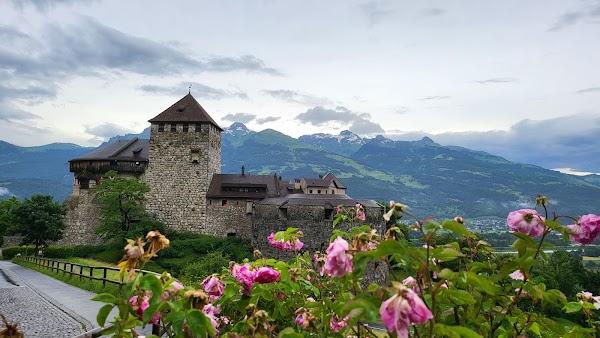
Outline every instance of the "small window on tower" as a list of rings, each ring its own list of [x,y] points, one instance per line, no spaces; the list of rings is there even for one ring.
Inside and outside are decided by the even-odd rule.
[[[172,132],[176,132],[176,125],[174,122],[172,125],[171,123],[170,130]]]
[[[199,163],[200,159],[200,150],[198,149],[191,149],[191,162],[194,163]]]
[[[186,123],[187,124],[183,124],[183,132],[187,133],[189,129],[189,125]]]
[[[228,202],[227,200],[222,200],[222,206],[227,206]]]
[[[199,133],[201,130],[201,125],[199,124],[195,124],[195,132]]]
[[[332,219],[333,213],[333,209],[326,208],[325,211],[325,219],[329,220]]]
[[[321,194],[321,190],[317,190],[317,193],[320,194]]]
[[[84,178],[80,178],[79,181],[80,190],[81,189],[89,189],[89,179]]]
[[[164,132],[164,127],[165,127],[163,123],[162,123],[158,125],[158,131],[160,132]]]

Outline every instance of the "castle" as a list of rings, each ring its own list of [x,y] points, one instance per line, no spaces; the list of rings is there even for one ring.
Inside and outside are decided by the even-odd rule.
[[[94,243],[98,241],[94,231],[99,221],[99,212],[91,188],[100,181],[102,175],[110,170],[115,170],[121,174],[141,179],[148,184],[150,191],[147,196],[146,209],[168,227],[176,230],[220,236],[237,236],[250,240],[255,247],[270,250],[264,246],[266,237],[272,232],[296,226],[304,231],[306,248],[316,250],[323,250],[331,235],[334,210],[337,206],[353,207],[358,202],[365,207],[367,222],[383,230],[382,209],[375,201],[357,201],[347,195],[345,186],[332,172],[317,178],[302,178],[287,182],[277,175],[253,175],[246,173],[244,167],[237,173],[221,174],[221,128],[190,93],[150,120],[151,127],[149,140],[135,138],[106,144],[87,154],[69,161],[70,170],[74,175],[73,193],[66,202],[67,214],[64,244]]]

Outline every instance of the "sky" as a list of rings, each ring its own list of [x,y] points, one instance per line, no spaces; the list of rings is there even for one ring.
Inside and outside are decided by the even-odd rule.
[[[338,133],[345,128],[364,136],[383,134],[400,139],[430,134],[445,142],[487,150],[508,151],[514,156],[525,141],[544,144],[530,151],[549,153],[556,149],[600,149],[600,0],[480,1],[271,1],[122,1],[98,0],[9,0],[0,2],[0,140],[25,146],[61,141],[94,146],[113,135],[140,131],[148,125],[147,121],[186,94],[189,90],[220,125],[226,126],[237,120],[256,130],[272,128],[293,136],[321,132]],[[596,165],[584,167],[590,152],[582,151],[580,162],[560,164],[578,170],[595,170]]]

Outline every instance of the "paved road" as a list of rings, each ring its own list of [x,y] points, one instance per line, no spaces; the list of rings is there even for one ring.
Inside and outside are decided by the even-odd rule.
[[[74,337],[98,326],[95,318],[99,309],[103,304],[89,300],[95,294],[56,280],[43,274],[6,261],[0,261],[0,310],[9,320],[18,322],[20,327],[24,330],[26,337]]]

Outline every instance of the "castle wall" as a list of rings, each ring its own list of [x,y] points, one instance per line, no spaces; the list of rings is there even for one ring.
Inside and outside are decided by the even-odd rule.
[[[254,208],[254,212],[252,220],[252,246],[260,250],[266,257],[283,257],[282,253],[272,248],[268,243],[267,238],[271,232],[275,232],[285,230],[289,227],[296,227],[303,231],[304,235],[302,240],[305,245],[303,250],[314,251],[319,251],[323,252],[327,249],[333,229],[332,219],[325,219],[325,207],[319,206],[291,205],[287,207],[287,217],[285,217],[285,212],[281,211],[278,205],[264,204],[256,204]],[[382,236],[385,226],[381,209],[377,207],[367,207],[365,210],[367,219],[363,224],[370,224],[372,228],[377,229]],[[351,224],[338,224],[337,227],[344,230],[349,230]]]
[[[222,205],[222,199],[209,199],[207,210],[207,219],[205,233],[211,235],[224,237],[234,235],[249,240],[251,239],[252,217],[252,205],[248,206],[248,201],[244,199],[240,199],[236,200],[232,199],[228,200],[226,205]]]
[[[89,190],[81,189],[77,189],[77,195],[74,194],[67,198],[65,202],[66,211],[65,224],[63,239],[56,243],[60,245],[101,244],[101,240],[95,232],[100,222],[100,209],[94,198],[94,193]]]
[[[188,132],[183,132],[183,124],[176,124],[176,132],[172,132],[169,124],[165,125],[164,131],[158,132],[158,124],[152,124],[151,129],[151,135],[149,149],[149,164],[143,178],[150,187],[150,191],[147,196],[147,210],[154,215],[167,226],[175,230],[202,233],[206,233],[206,195],[213,174],[220,173],[220,131],[210,124],[191,125]],[[199,125],[200,129],[196,131]]]

